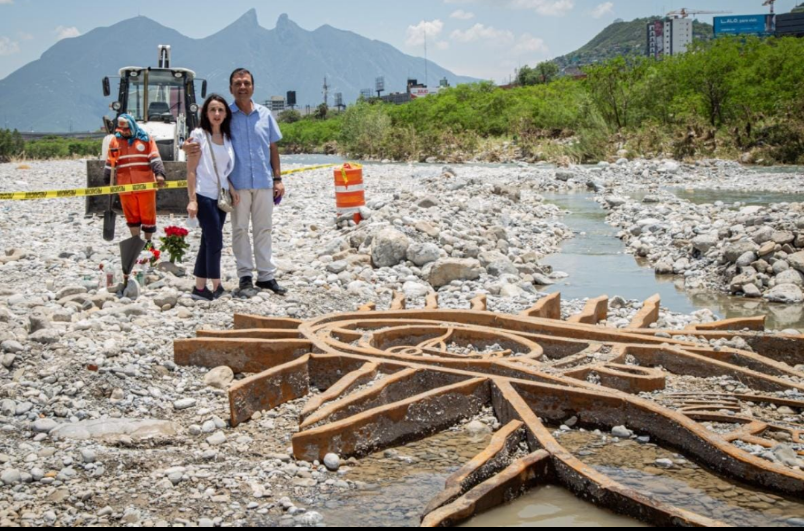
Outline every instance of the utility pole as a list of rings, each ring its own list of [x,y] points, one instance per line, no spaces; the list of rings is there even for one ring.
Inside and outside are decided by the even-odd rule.
[[[426,26],[425,24],[424,38],[424,42],[425,62],[425,81],[424,83],[425,87],[429,87],[428,80],[428,71],[427,48],[427,31]]]
[[[330,87],[329,86],[327,82],[327,78],[325,76],[324,80],[323,91],[324,99],[324,103],[328,108],[328,92]]]

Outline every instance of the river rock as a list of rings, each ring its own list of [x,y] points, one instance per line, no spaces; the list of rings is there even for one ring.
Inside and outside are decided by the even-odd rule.
[[[794,304],[804,302],[804,295],[801,288],[793,284],[782,284],[776,286],[765,294],[764,298],[770,302],[774,302],[790,304]]]
[[[324,458],[324,464],[327,469],[332,472],[336,472],[340,467],[340,459],[338,455],[333,453],[328,453]]]
[[[223,390],[227,390],[230,386],[234,379],[234,374],[231,368],[227,366],[222,366],[211,370],[205,375],[204,381],[206,386]]]
[[[377,268],[393,267],[405,260],[408,247],[410,246],[409,239],[404,234],[394,229],[383,229],[373,239],[371,254],[373,266]]]
[[[406,255],[407,259],[418,267],[422,267],[432,262],[437,261],[440,257],[440,250],[437,245],[430,243],[414,243],[407,248]]]
[[[122,436],[126,436],[135,441],[152,439],[173,438],[178,434],[178,427],[172,423],[167,421],[144,419],[108,418],[61,425],[49,434],[55,440],[116,440]]]
[[[445,286],[456,280],[478,280],[484,271],[479,262],[474,259],[443,259],[436,262],[431,271],[429,277],[429,282],[433,287],[438,288]]]
[[[718,245],[719,239],[717,235],[709,234],[701,235],[693,239],[692,243],[693,249],[702,255],[706,255],[710,250]]]
[[[804,251],[798,252],[789,256],[787,260],[791,267],[800,272],[804,274]]]
[[[759,249],[758,245],[751,241],[742,241],[730,245],[725,249],[724,256],[725,260],[730,263],[736,263],[738,259],[750,252],[754,253]]]

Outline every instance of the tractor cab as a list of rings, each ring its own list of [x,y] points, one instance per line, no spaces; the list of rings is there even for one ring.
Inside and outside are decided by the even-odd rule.
[[[159,64],[158,68],[148,67],[126,67],[119,70],[120,79],[117,99],[109,107],[118,115],[125,113],[133,116],[146,132],[153,137],[157,144],[163,161],[184,161],[184,154],[179,148],[192,130],[198,127],[198,105],[196,101],[195,88],[196,74],[189,69],[170,67],[170,47],[162,45],[159,48]],[[103,82],[104,96],[111,96],[110,78],[104,78]],[[110,134],[113,133],[115,122],[107,119],[106,127]],[[202,99],[206,97],[206,81],[202,83]]]
[[[99,187],[104,185],[104,165],[115,128],[116,118],[125,113],[134,117],[138,123],[155,141],[164,164],[168,181],[186,181],[186,164],[184,152],[180,148],[191,132],[199,126],[199,106],[196,99],[195,86],[197,79],[195,72],[184,68],[171,67],[170,46],[160,45],[158,67],[125,67],[119,70],[120,81],[116,100],[108,106],[115,113],[114,120],[104,116],[105,129],[109,133],[104,140],[99,159],[87,161],[87,187]],[[176,189],[159,192],[157,199],[157,209],[160,214],[179,214],[186,212],[187,194],[185,190]],[[86,198],[86,215],[102,214],[108,206],[108,199],[102,196]],[[107,76],[102,81],[104,97],[110,97],[112,93],[110,80]],[[202,79],[201,98],[206,98],[207,82]],[[119,211],[119,200],[115,199],[115,208]]]

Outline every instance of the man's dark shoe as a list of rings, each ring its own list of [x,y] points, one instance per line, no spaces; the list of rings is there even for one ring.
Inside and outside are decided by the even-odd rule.
[[[197,288],[193,288],[191,296],[192,299],[198,301],[213,301],[214,297],[213,293],[206,287],[202,290],[198,290]]]
[[[275,279],[270,279],[272,280],[257,282],[256,285],[257,287],[264,290],[266,289],[272,291],[278,295],[285,295],[288,290],[280,286]]]
[[[240,290],[253,290],[254,288],[252,277],[248,276],[240,278],[239,287]]]

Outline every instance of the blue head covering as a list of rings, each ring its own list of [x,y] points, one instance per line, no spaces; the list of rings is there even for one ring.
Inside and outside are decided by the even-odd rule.
[[[130,114],[121,114],[118,118],[118,120],[123,119],[127,121],[129,128],[131,132],[131,136],[127,138],[122,135],[118,130],[115,133],[116,138],[127,140],[129,145],[132,146],[136,138],[146,143],[150,141],[150,138],[146,131],[139,127],[135,119]]]

